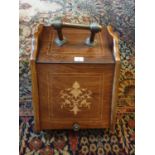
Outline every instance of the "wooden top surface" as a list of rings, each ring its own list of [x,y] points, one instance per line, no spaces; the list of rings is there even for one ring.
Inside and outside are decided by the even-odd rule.
[[[79,62],[82,63],[114,63],[115,61],[113,55],[113,40],[111,36],[109,34],[106,27],[103,28],[101,32],[97,33],[95,37],[97,44],[93,47],[89,47],[84,43],[86,39],[90,36],[90,30],[74,29],[69,28],[71,29],[64,28],[63,31],[63,35],[67,38],[67,42],[63,46],[59,47],[55,45],[54,40],[57,36],[57,32],[51,27],[46,27],[44,26],[41,33],[39,41],[38,50],[37,63],[76,63],[78,62],[74,60],[78,57],[83,57],[83,62]]]

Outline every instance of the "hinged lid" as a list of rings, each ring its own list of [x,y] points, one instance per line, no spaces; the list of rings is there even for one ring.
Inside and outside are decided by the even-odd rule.
[[[51,26],[46,26],[40,25],[37,33],[35,33],[34,49],[37,50],[36,59],[35,59],[37,63],[102,63],[115,63],[114,53],[114,47],[113,38],[106,27],[102,28],[101,32],[97,33],[95,39],[97,43],[94,47],[90,47],[85,44],[84,42],[86,38],[90,35],[90,31],[83,29],[72,29],[74,28],[67,29],[63,29],[63,34],[66,39],[67,37],[67,42],[62,46],[60,46],[60,47],[55,44],[54,40],[57,36],[57,33],[55,29]]]

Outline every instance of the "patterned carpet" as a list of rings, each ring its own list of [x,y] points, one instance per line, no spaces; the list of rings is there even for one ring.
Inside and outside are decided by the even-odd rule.
[[[56,154],[62,154],[66,155],[71,154],[116,154],[121,155],[130,154],[134,154],[134,106],[135,92],[134,94],[135,86],[135,48],[135,15],[134,0],[62,0],[20,0],[19,4],[20,14],[19,24],[20,28],[19,65],[19,80],[20,112],[20,155],[28,154],[26,155],[35,154],[49,155]],[[39,23],[43,23],[49,25],[54,19],[61,19],[64,21],[74,23],[88,23],[95,21],[101,24],[106,25],[111,24],[120,35],[121,66],[121,73],[119,81],[119,99],[117,109],[117,125],[115,133],[111,133],[107,130],[91,130],[81,131],[77,133],[73,133],[72,131],[53,131],[50,136],[44,132],[41,132],[37,134],[33,132],[33,110],[31,98],[31,74],[29,64],[29,60],[31,48],[31,41],[32,35]]]
[[[117,123],[116,128],[114,133],[110,133],[109,130],[105,129],[99,130],[100,129],[82,130],[78,132],[73,132],[72,130],[54,131],[48,133],[46,132],[34,133],[33,130],[34,121],[33,117],[21,117],[20,120],[20,155],[73,155],[71,154],[78,155],[130,155],[134,155],[135,147],[135,139],[134,118],[134,114],[126,115],[119,115],[117,119]]]
[[[39,23],[43,23],[49,25],[53,20],[57,19],[61,19],[64,21],[74,23],[89,23],[93,21],[106,25],[111,24],[116,30],[120,34],[121,64],[121,71],[119,91],[119,96],[118,111],[123,113],[128,112],[134,111],[134,52],[134,32],[135,34],[134,25],[134,0],[129,1],[127,0],[20,0],[20,20],[19,18],[20,26],[20,52],[19,67],[20,87],[19,85],[20,93],[20,116],[32,116],[33,114],[31,100],[31,83],[29,61],[30,54],[31,48],[31,41],[32,35],[36,28]]]

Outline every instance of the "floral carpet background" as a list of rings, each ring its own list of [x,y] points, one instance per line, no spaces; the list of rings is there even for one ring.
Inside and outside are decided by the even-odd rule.
[[[89,154],[100,154],[108,153],[111,154],[134,154],[134,121],[135,81],[135,34],[135,10],[134,0],[19,0],[19,7],[20,11],[19,18],[20,33],[19,54],[19,80],[19,89],[20,123],[20,154],[58,154]],[[84,131],[79,133],[78,135],[71,132],[64,132],[60,134],[56,132],[50,137],[43,132],[38,134],[33,132],[33,110],[31,98],[31,75],[29,63],[31,48],[31,42],[32,36],[38,25],[41,23],[48,25],[55,19],[61,19],[66,22],[77,23],[86,23],[97,22],[104,25],[111,24],[119,34],[120,38],[121,66],[121,73],[119,81],[119,99],[117,109],[117,125],[115,133],[109,135],[107,130],[102,131],[98,130],[94,130],[92,134],[91,131]],[[93,136],[95,140],[91,141],[89,134]],[[108,135],[107,140],[105,139],[105,135]],[[81,150],[78,153],[77,150]]]
[[[74,23],[89,23],[93,21],[106,25],[111,24],[116,30],[119,33],[121,41],[120,40],[121,60],[121,71],[119,91],[119,96],[118,111],[123,112],[129,112],[134,111],[134,31],[134,0],[80,0],[20,0],[19,6],[20,8],[20,20],[19,18],[20,26],[20,64],[19,62],[20,68],[19,70],[20,74],[20,114],[23,115],[30,114],[32,111],[31,96],[31,80],[29,62],[31,47],[31,43],[32,35],[36,28],[39,23],[43,23],[49,26],[51,22],[56,19],[61,19],[64,21]]]

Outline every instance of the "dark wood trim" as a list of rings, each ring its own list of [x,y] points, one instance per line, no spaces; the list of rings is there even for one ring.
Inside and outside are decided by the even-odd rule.
[[[33,83],[32,81],[32,99],[34,111],[35,127],[35,131],[40,131],[41,129],[40,124],[40,120],[39,105],[39,101],[38,86],[37,74],[36,65],[36,60],[38,53],[38,48],[40,35],[43,28],[43,25],[39,25],[38,30],[38,31],[34,33],[34,35],[32,43],[32,48],[30,60],[31,74]]]
[[[34,34],[32,41],[32,48],[31,53],[30,60],[36,60],[38,54],[39,42],[43,28],[43,26],[41,23],[38,27],[38,29]]]
[[[115,68],[114,75],[113,84],[112,97],[111,112],[111,125],[110,127],[111,131],[114,131],[116,122],[116,110],[118,99],[118,86],[119,82],[120,66],[120,58],[119,43],[119,38],[117,33],[113,31],[113,30],[112,26],[108,26],[107,28],[110,34],[113,38],[113,53],[115,60]]]
[[[30,61],[31,69],[32,82],[33,80],[32,85],[32,99],[34,112],[35,126],[35,131],[40,131],[40,119],[39,115],[40,117],[39,108],[39,102],[38,87],[37,74],[35,61],[33,60]]]

